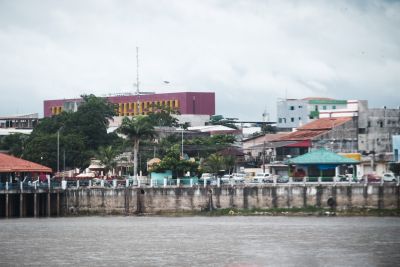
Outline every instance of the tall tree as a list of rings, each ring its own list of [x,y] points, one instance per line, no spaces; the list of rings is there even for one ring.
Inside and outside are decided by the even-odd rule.
[[[112,146],[110,145],[111,146],[101,147],[98,149],[97,158],[100,160],[101,164],[105,166],[105,173],[108,177],[108,172],[114,168],[115,168],[117,164],[116,157],[119,153],[119,151]]]
[[[86,144],[88,148],[95,151],[98,147],[106,145],[108,140],[107,133],[107,128],[109,124],[109,120],[115,115],[115,106],[107,101],[107,99],[97,97],[93,95],[83,95],[82,97],[84,101],[78,108],[77,112],[73,113],[71,122],[72,124],[70,128],[73,128],[84,136],[86,137]]]
[[[16,157],[20,157],[23,156],[24,148],[25,148],[25,144],[29,137],[29,136],[25,134],[16,133],[3,137],[0,141],[0,149],[7,150],[8,150],[8,153]]]
[[[148,117],[150,121],[154,126],[165,127],[177,127],[179,126],[178,119],[175,117],[171,115],[174,115],[178,114],[180,113],[176,110],[169,107],[165,107],[161,106],[157,105],[159,106],[154,106],[152,112],[148,112]]]
[[[185,173],[189,171],[192,173],[197,172],[198,168],[198,163],[189,160],[181,159],[180,154],[179,145],[175,145],[168,149],[166,154],[163,158],[160,163],[152,167],[152,171],[158,172],[162,172],[168,170],[172,170],[172,177],[175,178],[179,177],[183,177]]]
[[[219,173],[217,172],[225,167],[224,157],[218,154],[211,154],[206,160],[204,163],[204,170],[207,172],[213,173],[214,174]]]
[[[132,118],[124,117],[121,125],[118,129],[118,133],[119,132],[127,136],[127,137],[131,142],[133,146],[134,166],[134,176],[137,176],[138,164],[138,155],[140,140],[153,139],[155,135],[155,130],[153,125],[147,117],[141,116],[137,116]]]
[[[64,161],[64,150],[65,156],[66,167],[85,168],[89,163],[90,158],[94,156],[99,146],[104,146],[121,143],[120,139],[115,133],[107,134],[107,129],[109,120],[114,114],[114,105],[110,103],[104,98],[99,98],[92,95],[85,95],[81,104],[76,113],[68,112],[63,112],[60,114],[49,118],[45,118],[35,127],[26,143],[23,158],[37,162],[41,162],[55,170],[57,169],[57,147],[59,144],[60,152],[60,161]],[[59,142],[56,134],[59,133]],[[60,167],[64,165],[60,164]]]

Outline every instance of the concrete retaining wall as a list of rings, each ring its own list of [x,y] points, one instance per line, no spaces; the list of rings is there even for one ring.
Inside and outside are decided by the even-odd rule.
[[[142,213],[149,213],[153,214],[173,212],[209,210],[209,209],[232,208],[246,209],[257,208],[301,208],[311,206],[325,208],[330,208],[333,202],[336,210],[344,210],[352,208],[396,209],[400,208],[399,186],[393,185],[364,185],[355,184],[351,185],[268,185],[251,187],[247,186],[233,187],[191,187],[141,188],[130,188],[112,189],[108,188],[74,189],[65,190],[64,205],[64,214],[113,214],[128,215]]]

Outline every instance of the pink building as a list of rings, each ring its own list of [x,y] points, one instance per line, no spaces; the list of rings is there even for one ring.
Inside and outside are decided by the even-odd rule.
[[[179,110],[182,115],[188,114],[199,115],[215,115],[215,92],[179,92],[177,93],[149,94],[150,95],[127,95],[106,97],[110,103],[116,104],[117,116],[132,116],[140,114],[144,115],[151,111],[156,106],[161,106],[168,107]],[[58,114],[64,111],[76,111],[82,101],[81,97],[76,99],[44,100],[44,117],[50,117]]]

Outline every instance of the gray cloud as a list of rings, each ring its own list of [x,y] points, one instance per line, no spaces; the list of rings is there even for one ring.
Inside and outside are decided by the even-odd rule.
[[[140,46],[140,66],[141,86],[143,90],[160,92],[175,91],[216,91],[217,113],[244,119],[260,119],[265,107],[274,118],[277,98],[290,97],[324,96],[342,99],[368,99],[371,106],[400,106],[399,86],[400,77],[400,3],[393,1],[286,1],[94,1],[0,1],[0,88],[2,95],[0,99],[0,114],[42,112],[43,99],[76,97],[83,93],[102,94],[131,91],[136,78],[136,62],[135,47]],[[161,83],[165,80],[171,81],[168,85]]]

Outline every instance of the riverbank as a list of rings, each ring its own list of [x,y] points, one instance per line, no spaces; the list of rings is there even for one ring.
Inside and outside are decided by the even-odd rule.
[[[127,216],[164,217],[191,217],[195,216],[206,217],[215,217],[226,216],[230,217],[235,216],[277,216],[300,217],[329,217],[333,216],[344,217],[400,217],[400,209],[383,209],[361,208],[356,208],[345,210],[335,210],[326,208],[310,207],[303,208],[283,208],[261,209],[232,209],[228,208],[224,209],[218,209],[198,211],[176,211],[149,213],[141,213],[131,214]],[[85,211],[81,212],[71,213],[66,216],[69,217],[94,216],[121,216],[121,214],[115,211],[107,214],[96,212],[89,212]]]

